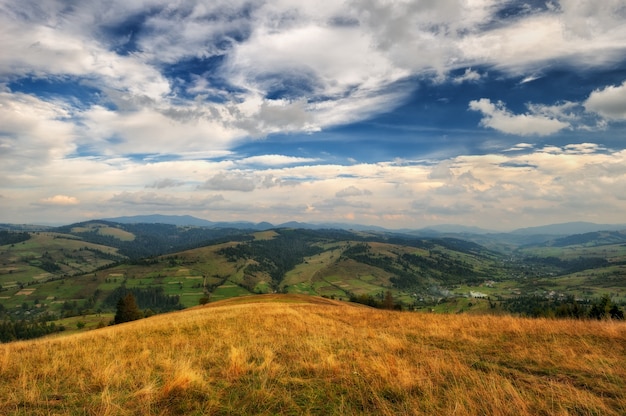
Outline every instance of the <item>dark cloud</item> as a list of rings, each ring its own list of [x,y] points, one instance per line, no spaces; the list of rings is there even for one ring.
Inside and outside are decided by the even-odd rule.
[[[159,180],[149,185],[146,185],[146,188],[150,188],[161,189],[167,188],[178,187],[184,185],[184,183],[173,179],[166,178],[166,179]]]

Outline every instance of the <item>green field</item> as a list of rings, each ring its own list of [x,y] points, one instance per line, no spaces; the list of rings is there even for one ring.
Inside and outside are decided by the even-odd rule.
[[[345,240],[321,232],[285,230],[254,232],[246,239],[218,243],[175,253],[130,261],[119,255],[118,249],[85,241],[80,236],[50,232],[31,233],[30,240],[0,247],[0,304],[11,318],[19,319],[37,316],[44,312],[63,318],[73,315],[89,316],[113,312],[108,296],[121,287],[139,291],[160,288],[165,295],[176,297],[183,307],[192,307],[208,296],[211,302],[256,293],[286,293],[313,295],[345,300],[361,296],[369,296],[381,302],[387,291],[405,307],[450,313],[467,312],[486,313],[498,302],[525,295],[556,298],[570,296],[580,299],[597,299],[606,294],[618,305],[626,305],[626,244],[524,247],[513,254],[499,254],[464,241],[420,240],[412,245],[388,242],[382,237],[377,241],[362,241],[349,239],[361,236],[373,239],[372,234],[344,233]],[[92,232],[129,241],[130,237],[120,228],[97,224],[75,230],[79,234]],[[597,267],[566,272],[567,268],[598,259],[607,261]]]

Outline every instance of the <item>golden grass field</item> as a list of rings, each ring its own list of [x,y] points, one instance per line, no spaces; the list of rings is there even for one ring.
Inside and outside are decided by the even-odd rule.
[[[0,414],[7,415],[242,415],[247,414],[318,415],[626,415],[626,323],[604,321],[536,320],[497,316],[444,315],[376,310],[321,298],[292,295],[266,295],[231,300],[115,326],[72,335],[0,345]]]

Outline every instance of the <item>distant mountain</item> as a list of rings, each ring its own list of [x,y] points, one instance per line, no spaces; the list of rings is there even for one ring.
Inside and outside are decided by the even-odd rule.
[[[622,231],[603,231],[572,235],[560,238],[546,244],[557,247],[564,247],[572,245],[598,246],[603,245],[626,243],[626,230]]]
[[[626,224],[598,224],[587,222],[567,222],[569,223],[556,224],[541,226],[518,229],[511,232],[511,234],[520,235],[559,235],[563,236],[588,233],[600,231],[618,231],[626,229]]]
[[[439,225],[431,226],[423,228],[417,231],[423,233],[427,233],[432,232],[446,234],[490,234],[497,233],[497,231],[489,230],[477,227],[471,226],[467,226],[455,224],[441,224]]]
[[[45,231],[54,227],[46,225],[26,224],[8,224],[2,223],[0,226],[0,230],[11,231],[33,232],[40,231]]]
[[[250,222],[215,222],[187,215],[169,215],[154,214],[150,215],[125,216],[103,219],[101,220],[123,224],[166,224],[180,226],[192,226],[218,228],[234,228],[239,229],[262,230],[273,228],[275,226],[267,222],[256,223]]]
[[[187,215],[168,215],[155,214],[151,215],[124,216],[112,218],[107,218],[102,220],[124,224],[133,224],[142,223],[155,224],[157,223],[181,226],[206,226],[204,227],[214,226],[215,223],[210,221]]]
[[[267,222],[261,222],[257,223],[245,221],[233,222],[215,222],[187,215],[168,215],[154,214],[151,215],[123,216],[119,217],[102,219],[102,221],[107,221],[122,224],[138,224],[142,223],[151,224],[166,224],[180,226],[192,226],[218,228],[231,228],[251,230],[266,230],[274,228],[289,228],[319,230],[320,229],[338,229],[362,231],[390,231],[382,227],[357,224],[335,223],[309,223],[293,221],[282,223],[277,225]]]
[[[150,215],[122,216],[100,220],[121,224],[164,224],[168,225],[202,227],[216,229],[256,230],[261,231],[276,228],[289,228],[314,230],[329,229],[336,229],[366,232],[400,233],[416,237],[427,238],[444,236],[464,239],[482,244],[492,248],[504,245],[510,247],[546,243],[556,238],[602,231],[617,231],[626,230],[626,224],[599,224],[587,222],[572,222],[516,229],[510,232],[500,232],[477,227],[454,224],[442,224],[430,226],[419,229],[390,229],[378,226],[347,223],[312,223],[291,221],[275,225],[268,222],[262,222],[256,223],[247,221],[229,222],[217,222],[199,218],[189,215],[171,215],[153,214]],[[41,231],[51,227],[30,225],[0,224],[0,230],[29,231]]]
[[[286,228],[309,229],[314,230],[331,229],[335,229],[359,231],[371,231],[386,232],[391,230],[381,227],[377,226],[357,224],[337,223],[306,223],[294,221],[283,223],[274,227],[277,228]]]

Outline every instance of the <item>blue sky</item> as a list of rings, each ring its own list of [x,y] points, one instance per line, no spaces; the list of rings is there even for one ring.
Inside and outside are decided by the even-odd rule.
[[[623,0],[501,1],[490,0],[348,1],[133,1],[0,1],[0,223],[68,223],[95,218],[151,213],[188,214],[215,221],[338,222],[376,225],[391,228],[417,228],[450,223],[500,230],[571,221],[626,224],[626,4]]]

